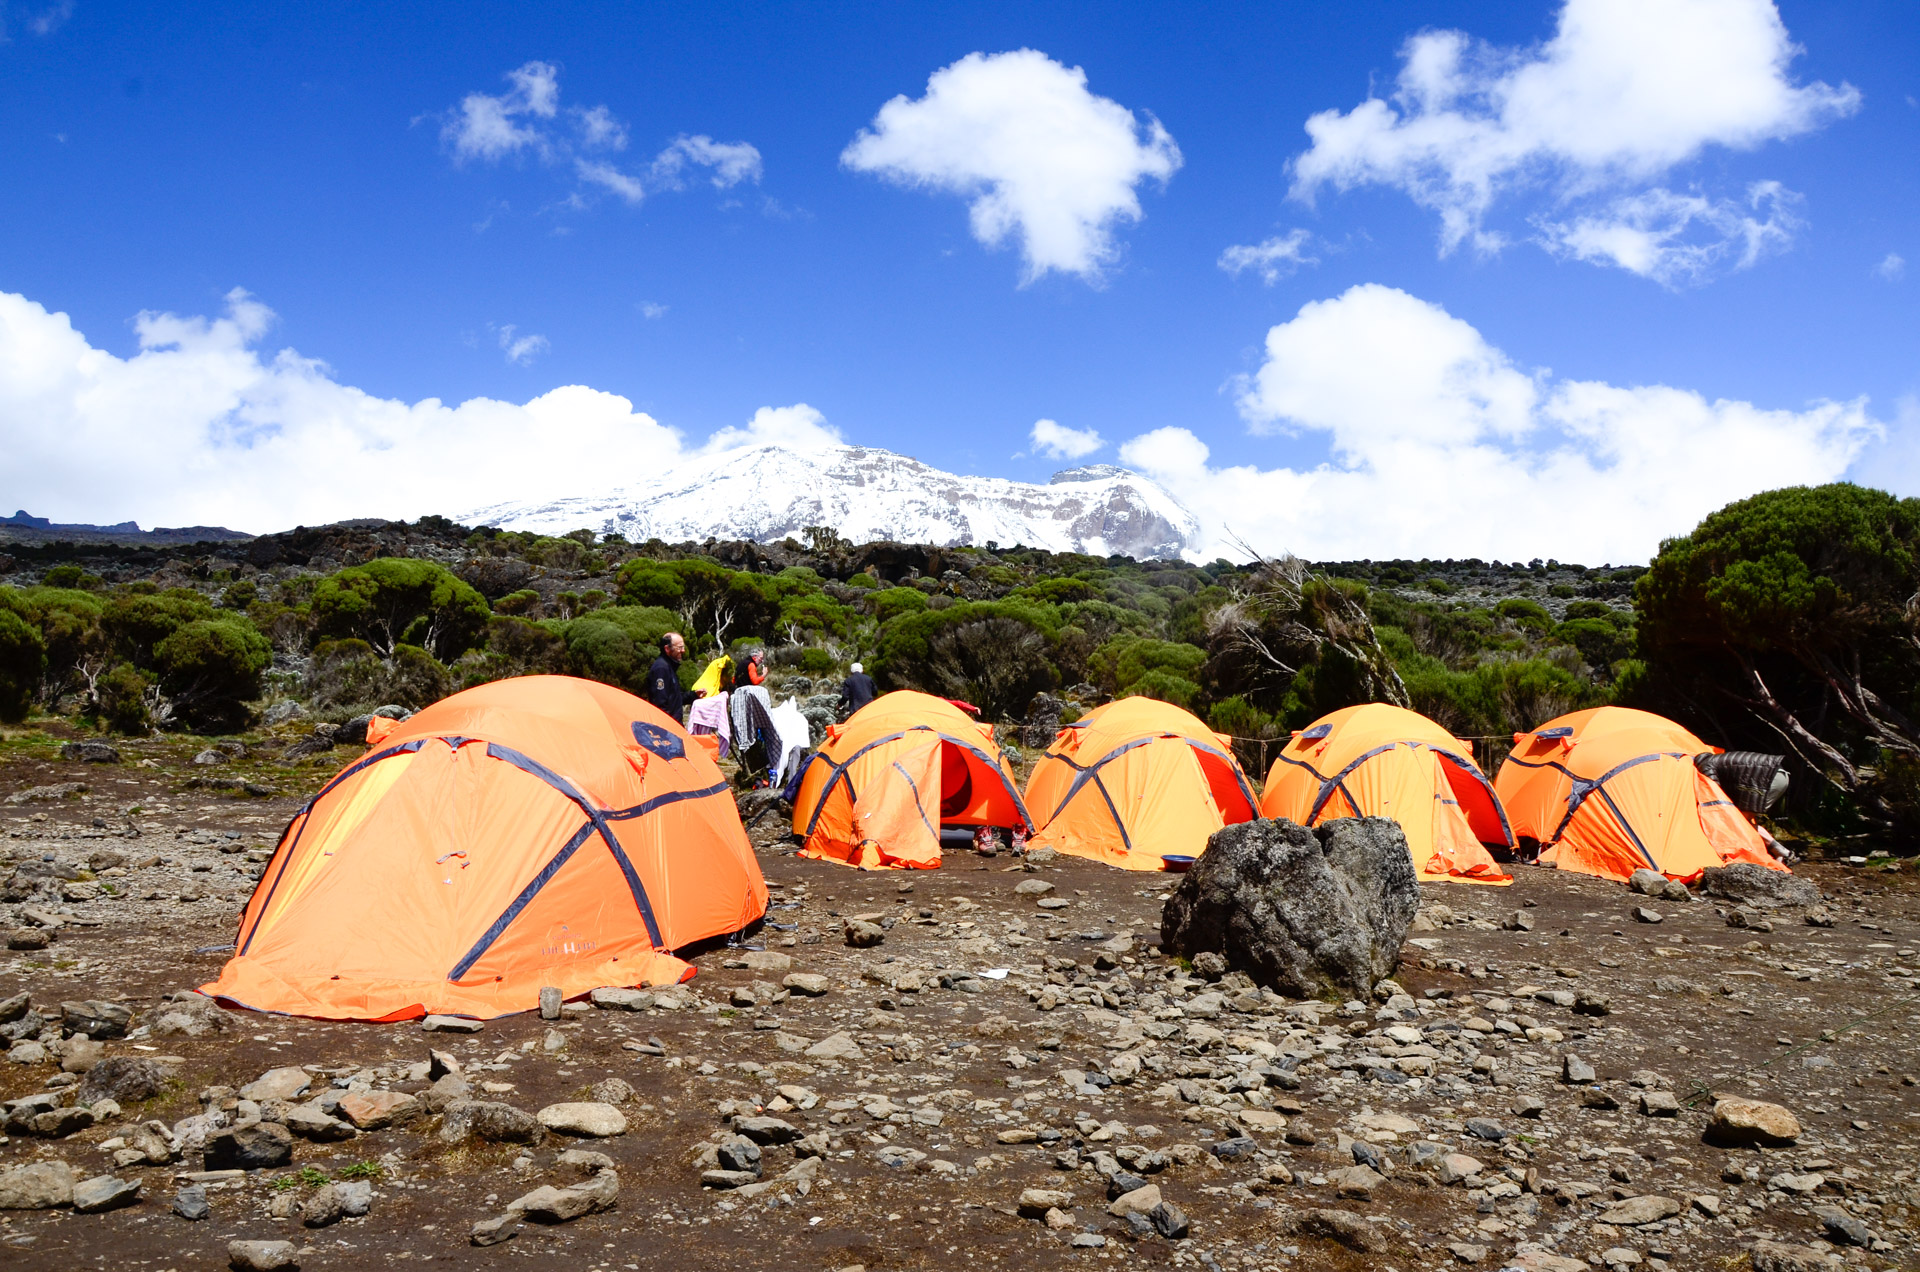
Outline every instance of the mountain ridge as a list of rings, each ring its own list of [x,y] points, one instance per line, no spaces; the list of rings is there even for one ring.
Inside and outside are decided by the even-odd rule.
[[[622,535],[630,541],[732,539],[773,542],[825,525],[852,542],[896,541],[949,546],[1020,545],[1057,551],[1154,559],[1177,558],[1198,539],[1198,519],[1154,481],[1122,468],[1101,464],[1062,470],[1044,484],[953,474],[889,450],[848,444],[796,447],[770,442],[703,455],[598,494],[491,504],[460,516],[468,524],[555,534],[581,528]]]

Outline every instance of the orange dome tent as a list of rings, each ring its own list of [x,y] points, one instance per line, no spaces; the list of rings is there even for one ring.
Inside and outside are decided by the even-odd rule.
[[[1261,812],[1269,818],[1287,818],[1307,827],[1342,817],[1377,816],[1393,818],[1402,826],[1417,873],[1423,878],[1503,885],[1513,882],[1483,845],[1513,846],[1513,837],[1494,789],[1472,758],[1470,748],[1435,722],[1416,712],[1388,704],[1370,703],[1335,711],[1294,735],[1268,772]]]
[[[1196,717],[1176,705],[1136,695],[1107,704],[1062,729],[1030,777],[1025,798],[1039,828],[1031,843],[1133,870],[1163,870],[1165,855],[1199,856],[1211,834],[1227,825],[1253,820],[1258,815],[1256,801],[1226,737],[1213,733]]]
[[[1695,767],[1694,756],[1716,750],[1673,721],[1643,711],[1603,706],[1562,716],[1529,733],[1515,734],[1514,748],[1498,773],[1496,786],[1517,834],[1539,841],[1542,863],[1622,881],[1639,868],[1655,869],[1673,879],[1691,880],[1704,869],[1737,860],[1782,870],[1767,851],[1758,833],[1715,782]]]
[[[805,840],[799,855],[867,868],[938,868],[941,858],[939,833],[941,826],[993,826],[1030,828],[1032,824],[989,725],[972,720],[950,701],[914,691],[893,691],[874,700],[842,724],[829,727],[822,747],[808,761],[794,802],[793,830]]]
[[[724,779],[706,751],[692,746],[680,726],[637,697],[597,682],[558,676],[532,676],[490,683],[446,698],[400,724],[376,720],[369,753],[340,771],[293,817],[242,916],[234,956],[205,992],[253,1009],[332,1019],[398,1020],[435,1012],[487,1018],[536,1008],[541,987],[556,986],[569,998],[599,987],[676,983],[693,972],[670,951],[744,927],[765,913],[768,893]]]

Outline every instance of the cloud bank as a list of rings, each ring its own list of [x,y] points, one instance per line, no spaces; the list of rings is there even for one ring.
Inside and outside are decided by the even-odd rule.
[[[1488,252],[1503,246],[1505,235],[1486,226],[1494,205],[1525,190],[1545,191],[1559,209],[1536,228],[1542,242],[1584,260],[1614,265],[1667,283],[1698,276],[1702,252],[1737,265],[1755,260],[1750,222],[1736,203],[1699,194],[1677,193],[1656,183],[1713,147],[1742,151],[1806,133],[1859,108],[1860,94],[1849,85],[1795,84],[1789,67],[1797,52],[1771,0],[1567,0],[1552,39],[1534,49],[1497,48],[1458,31],[1425,31],[1407,40],[1392,101],[1373,98],[1347,112],[1321,111],[1305,123],[1312,145],[1293,163],[1293,195],[1309,200],[1327,186],[1340,191],[1371,184],[1397,188],[1439,215],[1442,255],[1467,241]],[[1775,218],[1767,243],[1775,247],[1793,226]],[[1573,219],[1564,216],[1569,203],[1582,207]]]
[[[1664,537],[1689,531],[1706,512],[1770,487],[1837,480],[1881,430],[1859,402],[1814,404],[1801,411],[1771,410],[1665,386],[1619,387],[1522,370],[1467,322],[1400,290],[1368,283],[1304,308],[1267,334],[1264,364],[1240,384],[1239,411],[1255,434],[1308,435],[1328,446],[1332,461],[1309,468],[1214,467],[1208,446],[1189,429],[1166,426],[1124,444],[1121,460],[1159,480],[1203,521],[1202,556],[1231,555],[1236,536],[1266,553],[1289,551],[1314,559],[1405,557],[1555,558],[1592,563],[1645,561]]]
[[[1213,466],[1207,444],[1185,427],[1164,427],[1125,442],[1120,459],[1161,482],[1201,519],[1200,556],[1234,555],[1236,536],[1269,554],[1291,551],[1313,558],[1464,556],[1634,562],[1723,503],[1772,487],[1839,479],[1884,432],[1859,401],[1772,410],[1665,386],[1620,387],[1521,368],[1465,321],[1402,291],[1370,283],[1308,306],[1267,333],[1263,364],[1238,384],[1238,409],[1253,434],[1325,444],[1330,461],[1303,467]],[[137,520],[144,525],[223,524],[255,533],[358,516],[448,515],[502,501],[561,499],[609,479],[768,443],[807,451],[844,441],[817,410],[804,404],[765,408],[697,443],[612,394],[572,384],[518,404],[479,397],[457,404],[379,398],[337,381],[322,361],[262,346],[274,318],[267,306],[236,288],[216,319],[144,312],[133,321],[139,350],[126,359],[92,345],[66,318],[16,294],[0,294],[0,501],[66,522]],[[1905,402],[1888,443],[1859,465],[1877,482],[1913,483],[1920,408]],[[1036,453],[1081,460],[1106,444],[1097,431],[1038,420],[1029,434]],[[506,353],[521,337],[500,329]]]
[[[1096,281],[1117,255],[1113,229],[1143,216],[1135,188],[1146,179],[1164,184],[1182,164],[1179,148],[1163,126],[1149,114],[1144,121],[1116,101],[1090,93],[1083,69],[1065,67],[1032,48],[991,55],[973,53],[931,75],[923,98],[891,98],[842,154],[841,163],[851,170],[875,174],[905,186],[958,195],[968,200],[973,237],[990,248],[1017,237],[1024,260],[1024,281],[1031,282],[1053,270]]]

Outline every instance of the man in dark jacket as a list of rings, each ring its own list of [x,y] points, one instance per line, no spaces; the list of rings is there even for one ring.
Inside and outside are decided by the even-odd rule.
[[[686,653],[685,641],[678,632],[668,632],[661,640],[661,655],[649,667],[643,697],[676,722],[684,724],[685,709],[688,695],[678,678],[678,668]]]
[[[840,691],[841,703],[846,716],[856,712],[872,701],[877,696],[877,688],[872,678],[865,674],[861,664],[856,662],[852,665],[851,673],[842,684]]]

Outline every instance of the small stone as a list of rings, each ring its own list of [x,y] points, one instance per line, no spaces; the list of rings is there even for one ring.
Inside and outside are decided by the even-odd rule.
[[[62,1002],[61,1009],[64,1027],[72,1033],[83,1033],[95,1041],[125,1037],[131,1023],[133,1011],[125,1005],[103,1000],[89,1000],[76,1002]]]
[[[1016,895],[1024,896],[1039,897],[1047,895],[1055,891],[1055,885],[1048,881],[1036,879],[1027,879],[1016,885],[1014,891]]]
[[[620,1078],[608,1078],[595,1083],[589,1089],[589,1093],[595,1102],[616,1106],[634,1101],[637,1094],[631,1084]]]
[[[328,1115],[312,1105],[301,1105],[288,1110],[283,1123],[293,1135],[315,1142],[337,1142],[353,1138],[358,1133],[352,1125]]]
[[[1618,1226],[1637,1226],[1660,1221],[1681,1213],[1684,1208],[1680,1202],[1672,1198],[1650,1194],[1646,1194],[1616,1202],[1594,1217],[1595,1222]]]
[[[1653,1117],[1678,1117],[1682,1108],[1677,1099],[1671,1092],[1661,1091],[1644,1091],[1639,1098],[1640,1111],[1643,1115]]]
[[[560,1017],[564,999],[562,992],[558,987],[546,986],[539,989],[539,1012],[541,1019],[554,1020]]]
[[[1490,1246],[1465,1242],[1454,1242],[1447,1246],[1448,1251],[1461,1263],[1472,1264],[1478,1263],[1485,1259],[1490,1251]]]
[[[733,1122],[734,1130],[759,1144],[766,1145],[776,1145],[794,1142],[802,1138],[802,1132],[791,1124],[776,1117],[759,1116],[755,1117],[736,1117]]]
[[[719,1190],[731,1190],[747,1186],[759,1181],[761,1173],[757,1170],[738,1170],[721,1168],[703,1171],[699,1180],[703,1187]]]
[[[1334,1188],[1339,1197],[1365,1200],[1370,1198],[1377,1187],[1386,1181],[1382,1175],[1364,1164],[1354,1166],[1331,1172],[1326,1176],[1328,1184]]]
[[[616,1172],[603,1169],[591,1179],[564,1189],[543,1187],[518,1199],[508,1209],[536,1222],[551,1223],[565,1222],[582,1215],[611,1208],[617,1198],[620,1184]]]
[[[1169,1240],[1184,1240],[1190,1233],[1190,1223],[1185,1213],[1171,1202],[1163,1201],[1148,1212],[1148,1216],[1158,1234]]]
[[[105,1049],[102,1043],[95,1041],[83,1034],[77,1034],[58,1046],[62,1072],[73,1074],[84,1074],[88,1072],[105,1058]]]
[[[228,1243],[229,1266],[237,1272],[280,1272],[299,1268],[294,1243],[282,1240],[236,1240]]]
[[[474,1223],[470,1231],[470,1243],[477,1247],[488,1247],[511,1239],[517,1234],[519,1226],[518,1216],[507,1214]]]
[[[427,1032],[466,1033],[478,1033],[485,1027],[483,1021],[466,1017],[445,1015],[427,1015],[422,1022],[422,1029]]]
[[[794,993],[809,997],[825,996],[830,990],[830,980],[824,975],[816,973],[794,973],[785,977],[782,983],[785,988]]]
[[[654,1005],[654,995],[634,988],[603,987],[594,989],[589,995],[589,1000],[594,1007],[606,1010],[642,1011]]]
[[[1638,906],[1633,909],[1632,913],[1636,921],[1647,924],[1658,924],[1664,920],[1664,916],[1659,912],[1644,906]]]
[[[1596,1079],[1597,1075],[1593,1066],[1575,1054],[1570,1053],[1563,1057],[1563,1081],[1571,1085],[1591,1085]]]
[[[288,1164],[292,1156],[292,1136],[286,1127],[275,1123],[262,1122],[236,1127],[214,1137],[207,1142],[204,1154],[205,1168],[209,1170],[236,1169],[248,1170],[277,1168]]]
[[[1839,1244],[1869,1247],[1874,1239],[1874,1233],[1863,1221],[1836,1206],[1815,1207],[1814,1214],[1820,1220],[1829,1239]],[[76,1207],[78,1204],[78,1189],[76,1189]]]
[[[319,1228],[329,1226],[338,1221],[344,1216],[344,1204],[336,1186],[329,1184],[318,1189],[304,1199],[298,1210],[298,1216],[304,1227]]]
[[[1464,1125],[1465,1133],[1474,1138],[1496,1143],[1505,1139],[1511,1133],[1492,1119],[1475,1117],[1467,1119]]]
[[[1573,1011],[1578,1014],[1600,1017],[1611,1014],[1610,1000],[1607,996],[1589,991],[1578,992],[1573,1005]]]
[[[1258,1151],[1258,1143],[1249,1137],[1241,1136],[1217,1142],[1210,1146],[1211,1153],[1222,1161],[1231,1162],[1252,1156]]]
[[[1762,1240],[1756,1241],[1750,1252],[1752,1272],[1831,1272],[1832,1266],[1824,1252],[1805,1246]]]
[[[1021,1192],[1017,1205],[1017,1211],[1023,1217],[1031,1219],[1042,1218],[1050,1211],[1060,1211],[1072,1208],[1074,1204],[1073,1195],[1068,1191],[1050,1189],[1030,1188]]]
[[[745,1172],[758,1177],[763,1170],[763,1154],[760,1145],[747,1138],[737,1138],[720,1143],[716,1149],[716,1158],[720,1169],[729,1172]]]
[[[210,1208],[204,1187],[197,1184],[182,1186],[176,1194],[172,1204],[172,1212],[183,1219],[196,1222],[207,1219],[210,1214]]]
[[[1523,909],[1512,912],[1504,925],[1508,930],[1527,932],[1534,930],[1535,922],[1534,916],[1528,910]]]
[[[122,1180],[110,1175],[103,1175],[74,1184],[72,1196],[73,1208],[80,1213],[97,1213],[133,1204],[139,1198],[141,1183],[137,1180]]]
[[[336,1107],[339,1114],[361,1131],[375,1130],[406,1122],[423,1111],[418,1101],[411,1095],[390,1091],[373,1091],[351,1094],[340,1099]]]
[[[1132,1190],[1113,1200],[1108,1207],[1108,1213],[1116,1217],[1123,1217],[1132,1213],[1148,1214],[1163,1201],[1158,1185],[1149,1184],[1143,1187]]]
[[[1637,893],[1651,897],[1663,895],[1668,881],[1664,875],[1657,871],[1646,868],[1635,869],[1627,881],[1630,889]]]
[[[571,1102],[550,1105],[540,1110],[537,1116],[541,1124],[551,1131],[591,1138],[603,1138],[624,1135],[627,1129],[627,1121],[624,1115],[612,1105],[594,1102]]]
[[[1719,1099],[1714,1106],[1706,1137],[1712,1142],[1726,1146],[1781,1146],[1794,1143],[1801,1133],[1801,1127],[1792,1112],[1777,1104],[1734,1097]]]
[[[859,1059],[863,1054],[851,1035],[843,1031],[835,1033],[807,1047],[803,1053],[808,1057],[814,1059]]]
[[[154,1060],[138,1057],[115,1056],[104,1059],[89,1069],[74,1098],[79,1103],[94,1107],[104,1100],[111,1100],[124,1106],[148,1099],[162,1092],[167,1078],[167,1071]]]
[[[741,964],[748,970],[768,972],[785,972],[792,967],[792,956],[777,951],[761,950],[747,951],[740,959]]]
[[[885,930],[877,924],[855,919],[845,922],[844,933],[845,945],[854,948],[868,948],[879,944],[884,940]]]

